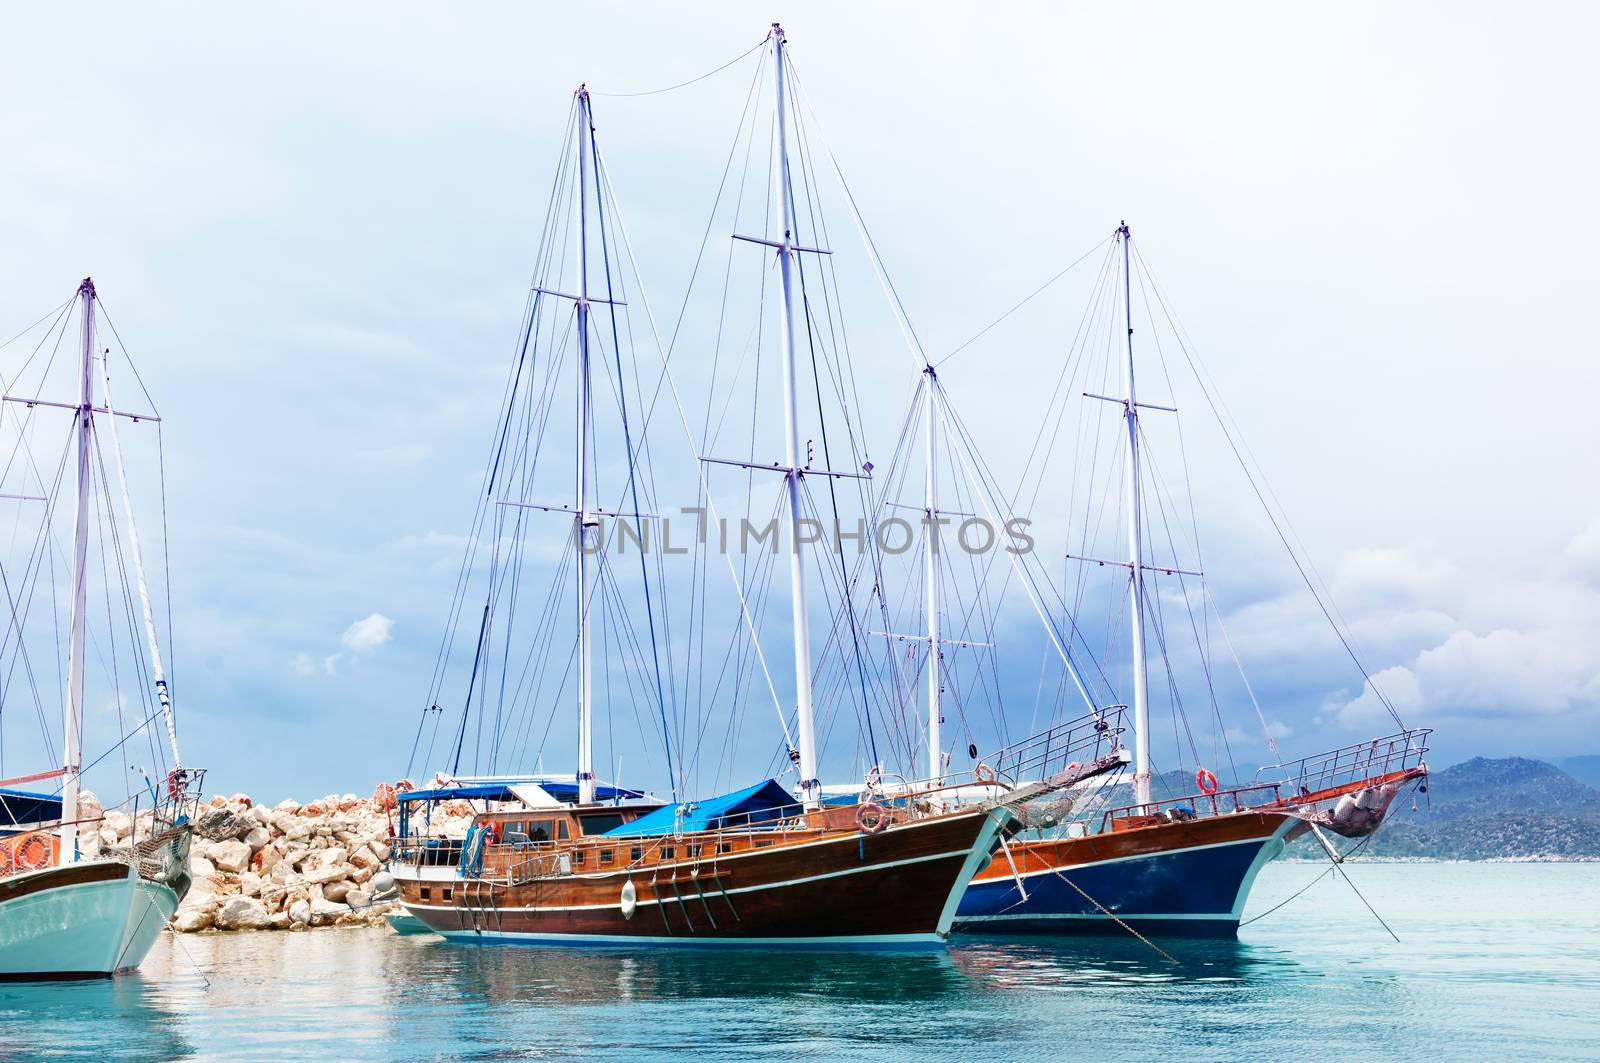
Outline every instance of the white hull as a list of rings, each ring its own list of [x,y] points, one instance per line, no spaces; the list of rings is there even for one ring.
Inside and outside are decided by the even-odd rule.
[[[86,861],[63,868],[48,868],[0,879],[13,895],[32,884],[43,887],[0,901],[0,978],[105,976],[137,968],[178,906],[178,895],[169,887],[140,879],[131,867],[116,861]],[[121,874],[103,875],[97,880],[47,885],[48,879],[74,869],[86,870],[119,868]]]

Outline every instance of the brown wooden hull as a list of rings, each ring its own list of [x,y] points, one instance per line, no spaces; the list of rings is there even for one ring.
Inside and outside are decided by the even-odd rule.
[[[548,878],[513,886],[487,879],[460,879],[410,877],[404,868],[395,869],[405,907],[438,934],[475,940],[556,944],[715,944],[890,945],[939,944],[948,932],[960,897],[973,873],[985,864],[1003,813],[971,811],[894,825],[878,835],[836,830],[804,843],[745,849],[701,860]],[[622,900],[625,884],[631,881],[636,899],[630,914]]]

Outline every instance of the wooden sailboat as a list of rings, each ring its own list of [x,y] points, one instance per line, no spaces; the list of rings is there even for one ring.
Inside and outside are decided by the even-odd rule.
[[[1094,562],[1126,568],[1135,744],[1131,802],[1069,823],[1052,821],[1015,839],[974,880],[958,910],[957,925],[966,931],[1045,932],[1120,932],[1129,925],[1146,932],[1200,936],[1233,936],[1257,873],[1291,841],[1310,831],[1332,859],[1341,859],[1324,831],[1359,839],[1377,830],[1398,794],[1425,781],[1428,729],[1409,729],[1262,771],[1276,777],[1222,790],[1210,769],[1197,768],[1193,791],[1156,798],[1152,792],[1146,628],[1152,621],[1146,574],[1173,570],[1152,564],[1144,536],[1140,409],[1153,408],[1137,399],[1130,280],[1131,234],[1125,223],[1114,234],[1120,248],[1126,355],[1122,360],[1123,396],[1085,395],[1122,405],[1124,424],[1124,511],[1128,552],[1123,560]],[[1080,692],[1088,688],[1073,672]]]
[[[795,794],[771,779],[700,802],[661,802],[598,784],[593,767],[590,606],[603,573],[589,548],[602,517],[647,522],[633,493],[633,512],[606,511],[592,498],[591,305],[620,306],[609,286],[603,299],[590,291],[589,199],[597,161],[588,90],[580,87],[574,99],[575,287],[570,293],[536,282],[533,305],[553,299],[572,303],[577,381],[577,477],[572,507],[503,498],[498,504],[570,515],[578,619],[573,647],[578,729],[576,787],[539,777],[446,778],[441,785],[401,795],[402,825],[390,868],[407,911],[438,933],[455,940],[545,944],[887,946],[939,944],[950,931],[961,896],[1028,794],[1002,793],[969,804],[941,801],[931,790],[912,795],[868,790],[847,802],[825,805],[818,776],[805,551],[801,548],[802,490],[807,477],[858,476],[813,468],[800,434],[796,356],[796,255],[811,250],[796,241],[788,154],[784,34],[776,25],[770,37],[775,99],[771,216],[778,228],[769,238],[738,237],[773,249],[779,286],[784,416],[783,463],[723,462],[784,476],[783,514],[789,541],[795,734],[788,751],[798,776]],[[436,805],[466,801],[476,810],[464,837],[442,836],[425,828]],[[1041,793],[1079,779],[1078,770],[1038,781],[1029,793]],[[494,630],[487,603],[479,636]],[[637,443],[627,447],[630,488]]]
[[[189,820],[198,800],[203,772],[183,769],[178,756],[170,702],[116,430],[116,417],[154,421],[154,415],[125,413],[111,407],[108,371],[96,351],[96,290],[88,278],[78,288],[82,334],[79,401],[70,404],[6,394],[7,408],[61,407],[75,412],[76,506],[63,718],[64,736],[62,767],[0,782],[0,787],[29,786],[30,790],[0,789],[0,979],[103,977],[136,968],[174,913],[188,885]],[[150,824],[143,836],[136,830],[126,845],[104,852],[98,836],[90,847],[80,844],[86,833],[101,831],[103,811],[80,803],[80,776],[84,766],[80,733],[84,707],[89,527],[94,503],[91,462],[104,424],[123,497],[128,547],[142,605],[152,690],[171,743],[174,762],[159,791],[135,798],[128,807],[133,824]],[[24,620],[13,605],[11,640],[20,645]],[[104,391],[103,405],[96,405],[95,381],[98,359]],[[36,792],[38,787],[59,780],[57,792]],[[50,549],[48,528],[41,541]]]

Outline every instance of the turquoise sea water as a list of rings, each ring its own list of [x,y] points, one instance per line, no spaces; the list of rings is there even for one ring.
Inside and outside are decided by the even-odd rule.
[[[1394,943],[1343,883],[1330,878],[1228,943],[1162,941],[1176,965],[1128,937],[1052,941],[960,939],[947,953],[628,952],[465,947],[373,930],[164,937],[139,974],[101,983],[0,985],[0,1059],[127,1060],[208,1059],[644,1059],[903,1060],[1184,1059],[1481,1058],[1600,1059],[1600,865],[1354,865],[1350,875],[1402,939]],[[1262,873],[1249,912],[1262,912],[1320,874],[1317,866],[1277,864]]]

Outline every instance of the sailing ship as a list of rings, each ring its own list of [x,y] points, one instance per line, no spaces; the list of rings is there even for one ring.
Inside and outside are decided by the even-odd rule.
[[[1110,808],[1108,798],[1127,788],[1100,786],[1035,809],[1032,831],[1025,811],[1021,829],[974,879],[957,911],[957,928],[971,932],[1141,932],[1191,936],[1231,936],[1237,931],[1250,889],[1261,868],[1295,839],[1309,832],[1332,860],[1343,861],[1326,832],[1356,840],[1377,831],[1395,800],[1410,788],[1425,787],[1428,729],[1403,727],[1398,732],[1259,771],[1256,778],[1224,789],[1210,768],[1197,767],[1192,787],[1158,797],[1152,791],[1147,631],[1153,622],[1151,575],[1204,577],[1155,562],[1148,547],[1141,453],[1147,439],[1140,425],[1141,409],[1174,410],[1142,401],[1136,391],[1129,227],[1124,223],[1114,232],[1113,247],[1120,252],[1123,322],[1122,395],[1114,398],[1084,392],[1086,398],[1120,405],[1123,422],[1123,507],[1127,552],[1122,559],[1070,558],[1084,563],[1125,569],[1132,691],[1132,800]],[[928,626],[931,653],[939,652],[933,559],[929,554]],[[939,669],[929,669],[929,733],[937,736]],[[1002,787],[1026,780],[1026,769],[994,759]],[[930,367],[927,390],[930,471],[935,399],[942,395]],[[1061,658],[1079,691],[1088,697],[1089,686],[1060,640]],[[927,505],[934,506],[931,470]]]
[[[96,289],[86,278],[56,319],[63,328],[75,303],[80,311],[81,355],[78,402],[66,403],[7,393],[2,397],[7,409],[63,408],[74,412],[76,512],[73,534],[61,767],[0,781],[0,979],[97,978],[131,970],[139,965],[187,892],[190,825],[205,772],[181,767],[171,705],[116,425],[117,418],[156,422],[155,414],[131,414],[111,406],[108,349],[96,352]],[[79,788],[84,769],[81,730],[85,706],[90,522],[112,522],[110,484],[94,482],[93,469],[105,470],[102,427],[122,496],[126,555],[117,559],[131,563],[142,611],[147,653],[138,671],[152,681],[142,700],[155,702],[139,731],[162,718],[174,757],[160,784],[134,796],[123,810],[133,828],[127,842],[107,846],[101,832],[107,812]],[[22,655],[27,614],[40,569],[38,552],[55,548],[48,521],[55,503],[48,497],[11,494],[10,501],[44,503],[46,517],[27,571],[7,574],[11,624],[2,653]],[[104,396],[99,406],[95,394],[97,362]],[[57,780],[58,790],[42,793],[37,787]],[[18,432],[18,448],[26,448],[26,425]],[[96,497],[105,500],[107,510],[96,513]]]
[[[789,544],[789,595],[794,661],[793,733],[779,710],[797,793],[771,778],[702,801],[660,800],[597,780],[593,754],[593,614],[655,621],[650,574],[640,551],[643,603],[612,609],[617,567],[599,547],[601,519],[617,521],[640,539],[656,516],[643,510],[652,478],[637,469],[647,444],[629,434],[628,374],[620,364],[618,308],[626,305],[614,285],[616,221],[610,220],[588,89],[578,88],[560,184],[573,189],[572,211],[546,221],[547,236],[565,224],[576,237],[569,290],[551,249],[542,248],[518,355],[477,522],[492,545],[490,588],[482,614],[451,769],[427,788],[400,794],[401,825],[389,868],[407,912],[446,938],[465,941],[546,944],[861,946],[937,945],[948,935],[964,892],[1023,802],[1121,764],[1115,757],[1058,765],[1028,786],[972,802],[945,801],[931,789],[894,792],[873,777],[849,799],[825,802],[819,777],[803,524],[806,481],[871,475],[815,468],[801,438],[796,295],[799,254],[822,252],[798,239],[789,155],[785,37],[776,24],[769,36],[774,98],[770,236],[734,238],[771,249],[778,277],[784,460],[765,463],[691,456],[709,509],[706,462],[782,476],[780,509]],[[577,706],[577,769],[574,776],[458,776],[474,697],[484,720],[488,667],[503,667],[515,636],[494,608],[514,600],[524,514],[533,510],[569,518],[576,622],[569,655],[547,682],[561,689],[572,673]],[[576,396],[574,503],[557,505],[522,497],[536,464],[506,449],[516,430],[538,434],[548,422],[548,389],[518,407],[530,339],[542,335],[552,301],[573,308],[558,334],[571,337]],[[592,374],[601,365],[620,408],[622,502],[610,510],[596,500]],[[635,673],[668,729],[654,626],[635,652]],[[542,671],[501,681],[494,719],[525,689],[538,689]],[[430,825],[453,806],[474,812],[463,837],[455,837]],[[739,614],[760,656],[754,621],[731,561]],[[1113,727],[1081,727],[1076,741],[1105,742]],[[590,264],[595,257],[604,265],[605,294],[591,289]],[[504,752],[496,728],[486,750],[492,765]],[[677,394],[663,354],[661,390]],[[428,709],[438,733],[437,674]],[[593,307],[603,308],[609,328],[595,330]],[[542,619],[528,642],[550,637]],[[591,237],[590,198],[600,239]]]

